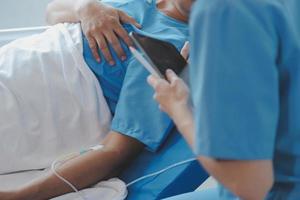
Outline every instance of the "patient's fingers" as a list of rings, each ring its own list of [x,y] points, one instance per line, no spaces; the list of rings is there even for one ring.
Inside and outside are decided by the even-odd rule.
[[[189,57],[189,48],[190,46],[188,41],[186,42],[185,43],[181,51],[181,54],[187,61]]]
[[[87,36],[88,43],[93,55],[97,62],[100,62],[101,61],[98,51],[97,43],[95,39],[93,37],[89,36]]]
[[[117,35],[129,46],[133,46],[133,43],[128,34],[127,31],[123,30],[125,29],[120,26],[114,29],[114,30]]]
[[[112,57],[109,49],[105,39],[104,36],[99,34],[98,36],[97,34],[97,40],[98,46],[104,57],[110,65],[114,65],[115,63]]]
[[[129,23],[132,24],[138,28],[141,28],[141,25],[138,23],[137,22],[134,18],[128,15],[122,11],[118,11],[119,13],[120,18],[121,22],[125,23]]]
[[[105,33],[105,36],[107,40],[111,45],[114,50],[120,59],[124,61],[126,59],[126,55],[123,49],[120,44],[120,42],[113,31],[109,31],[111,32]]]

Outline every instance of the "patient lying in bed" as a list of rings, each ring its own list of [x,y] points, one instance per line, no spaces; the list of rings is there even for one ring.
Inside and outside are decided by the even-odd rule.
[[[159,146],[172,126],[171,120],[159,110],[157,105],[152,98],[153,92],[146,82],[148,73],[130,53],[127,47],[123,45],[127,55],[127,59],[121,62],[112,50],[116,63],[113,67],[106,62],[97,63],[94,59],[85,38],[82,34],[79,24],[57,24],[44,33],[15,41],[0,49],[0,96],[1,100],[0,113],[0,174],[26,170],[41,169],[49,167],[52,161],[59,156],[101,143],[105,146],[103,150],[84,155],[67,163],[60,168],[59,172],[78,188],[84,188],[104,178],[114,176],[118,170],[145,146],[150,150],[155,151]],[[188,31],[185,23],[168,16],[159,10],[155,1],[150,2],[145,0],[108,1],[104,2],[128,13],[142,25],[142,29],[138,30],[129,25],[125,25],[126,31],[135,31],[173,43],[179,50],[186,40]],[[71,191],[69,187],[65,185],[51,173],[44,177],[13,192],[23,195],[34,194],[35,189],[39,187],[39,199],[47,199]],[[0,193],[0,199],[5,193]]]

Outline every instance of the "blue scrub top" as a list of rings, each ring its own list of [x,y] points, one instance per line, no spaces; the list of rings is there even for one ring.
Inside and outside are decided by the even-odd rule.
[[[275,184],[267,199],[293,200],[300,199],[300,0],[294,0],[198,0],[192,8],[190,29],[191,39],[190,82],[195,110],[196,132],[196,152],[200,155],[221,159],[248,160],[273,159],[275,174]],[[221,186],[220,196],[224,199],[230,199],[235,198]]]
[[[112,67],[105,61],[101,52],[102,63],[97,63],[93,57],[85,37],[83,37],[83,55],[88,65],[97,77],[111,111],[114,116],[112,122],[111,128],[112,130],[132,137],[144,143],[152,152],[158,148],[173,126],[173,124],[168,116],[159,110],[158,105],[153,99],[153,89],[147,83],[148,72],[131,54],[129,50],[122,41],[122,45],[127,55],[127,59],[123,62],[119,60],[115,52],[110,48],[113,56],[116,61],[116,65]],[[128,32],[133,31],[155,38],[170,42],[179,50],[181,49],[188,36],[188,26],[184,23],[163,14],[156,7],[156,0],[105,0],[101,2],[108,4],[125,12],[136,19],[142,26],[141,31],[130,25],[123,25]]]

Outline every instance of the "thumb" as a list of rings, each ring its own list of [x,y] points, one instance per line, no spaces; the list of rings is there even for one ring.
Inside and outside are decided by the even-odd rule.
[[[139,28],[143,27],[132,17],[121,11],[119,11],[120,21],[124,23],[127,23],[132,24],[138,28]]]
[[[167,69],[166,74],[167,80],[171,83],[175,81],[175,80],[179,78],[175,73],[173,70],[169,69]]]

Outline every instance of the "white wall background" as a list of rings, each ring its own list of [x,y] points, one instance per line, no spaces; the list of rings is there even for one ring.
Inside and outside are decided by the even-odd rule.
[[[52,0],[0,0],[0,29],[15,28],[33,26],[38,26],[45,25],[45,13],[46,5]]]

